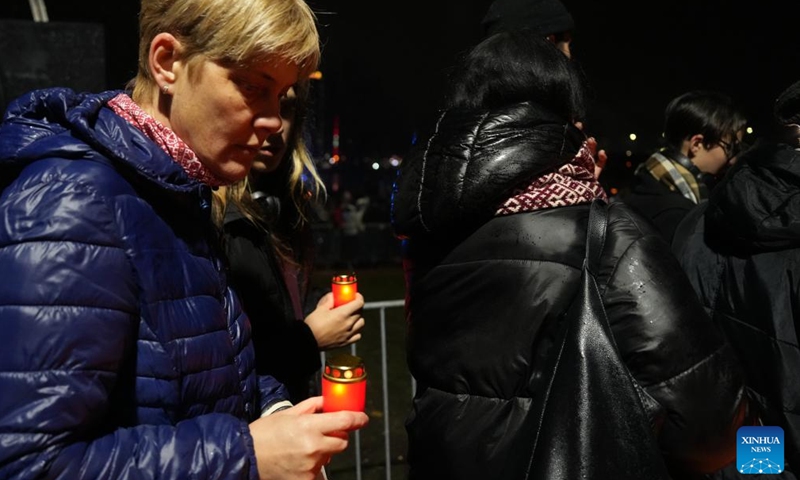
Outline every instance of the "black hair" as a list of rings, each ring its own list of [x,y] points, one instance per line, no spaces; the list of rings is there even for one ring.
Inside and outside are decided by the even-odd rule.
[[[586,92],[582,73],[575,63],[560,51],[552,42],[528,30],[498,32],[484,40],[462,56],[450,75],[450,90],[446,98],[446,108],[493,109],[521,102],[533,102],[563,117],[565,121],[570,123],[584,119],[586,112]]]
[[[664,120],[664,140],[669,147],[679,149],[683,141],[697,134],[702,134],[704,145],[710,145],[717,144],[727,136],[735,140],[737,133],[745,128],[747,121],[745,115],[730,96],[721,92],[696,90],[682,94],[670,101],[665,111]]]

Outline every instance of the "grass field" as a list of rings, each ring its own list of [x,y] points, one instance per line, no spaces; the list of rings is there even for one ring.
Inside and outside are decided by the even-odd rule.
[[[387,479],[384,428],[388,415],[389,428],[391,475],[392,480],[406,479],[406,441],[404,421],[409,408],[412,391],[412,382],[405,363],[405,321],[402,308],[385,309],[386,327],[386,353],[389,407],[387,412],[384,407],[383,390],[380,314],[379,310],[365,310],[364,315],[366,322],[361,339],[356,346],[356,353],[364,360],[368,373],[366,413],[370,416],[370,424],[360,432],[362,480]],[[367,302],[403,299],[404,287],[402,271],[400,265],[360,269],[356,270],[359,291]],[[356,436],[351,434],[349,450],[333,458],[327,469],[330,480],[358,480],[356,473]],[[320,291],[327,291],[330,287],[331,276],[342,272],[321,269],[313,277],[311,285]],[[332,354],[341,350],[334,350],[327,353]],[[349,348],[342,350],[349,352]]]

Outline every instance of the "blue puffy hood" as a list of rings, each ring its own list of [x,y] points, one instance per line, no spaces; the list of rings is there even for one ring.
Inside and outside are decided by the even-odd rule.
[[[98,94],[78,93],[66,88],[52,88],[32,91],[11,103],[6,112],[0,130],[0,178],[7,182],[17,172],[33,161],[49,157],[84,159],[90,158],[126,166],[153,182],[167,189],[188,192],[199,187],[200,183],[190,178],[178,164],[139,130],[130,128],[126,121],[106,107],[108,101],[122,92],[118,91],[109,91]]]

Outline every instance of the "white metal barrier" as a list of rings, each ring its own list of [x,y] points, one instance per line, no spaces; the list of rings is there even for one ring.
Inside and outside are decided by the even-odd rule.
[[[404,308],[404,300],[397,300],[366,302],[363,308],[365,310],[379,310],[380,318],[380,328],[381,362],[384,422],[385,463],[386,479],[391,480],[390,426],[389,419],[388,369],[387,354],[386,317],[386,309],[391,308]],[[356,431],[354,436],[355,440],[356,470],[356,480],[362,480],[362,470],[360,432]],[[351,354],[357,355],[356,344],[351,344]],[[322,364],[325,365],[325,352],[321,352],[321,358]],[[412,397],[415,389],[415,384],[412,376]]]

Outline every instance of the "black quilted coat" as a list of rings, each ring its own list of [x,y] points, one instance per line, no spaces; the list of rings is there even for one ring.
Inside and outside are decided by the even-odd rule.
[[[533,387],[545,373],[539,368],[551,351],[547,332],[570,305],[578,289],[585,244],[588,203],[494,218],[493,212],[515,186],[567,162],[576,153],[584,137],[577,129],[559,122],[529,102],[490,112],[449,111],[442,116],[433,137],[405,160],[394,192],[393,221],[396,234],[405,239],[408,336],[407,359],[418,386],[407,422],[411,479],[493,479],[504,470],[503,479],[526,478],[529,433],[520,428],[527,416],[539,413],[529,410]],[[613,202],[609,209],[609,225],[598,281],[615,339],[629,370],[659,405],[652,412],[661,449],[670,467],[695,470],[732,452],[743,395],[742,379],[729,347],[707,317],[684,273],[660,235],[621,203]]]
[[[691,212],[679,227],[673,248],[704,303],[732,343],[746,370],[748,388],[764,424],[780,426],[784,429],[786,470],[800,474],[800,305],[800,222],[800,152],[785,144],[761,142],[742,155],[738,163],[714,191],[705,209],[702,205]]]

